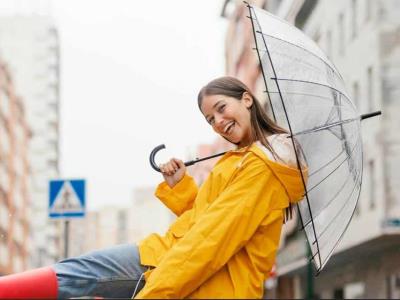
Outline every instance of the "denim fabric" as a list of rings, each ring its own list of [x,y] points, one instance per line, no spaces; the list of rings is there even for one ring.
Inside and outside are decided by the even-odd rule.
[[[144,276],[140,276],[147,270],[147,267],[141,265],[137,246],[129,244],[125,244],[101,250],[97,250],[75,258],[69,258],[61,261],[53,265],[58,281],[58,298],[65,298],[89,296],[98,296],[108,298],[131,298],[137,285],[136,295],[144,286]]]

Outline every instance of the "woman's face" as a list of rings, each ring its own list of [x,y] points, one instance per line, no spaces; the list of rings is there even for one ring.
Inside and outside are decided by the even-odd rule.
[[[240,100],[224,95],[218,95],[204,96],[201,105],[201,110],[207,121],[212,127],[214,131],[231,142],[236,144],[240,147],[248,146],[251,134],[250,110],[249,110],[253,102],[252,98],[246,91]]]

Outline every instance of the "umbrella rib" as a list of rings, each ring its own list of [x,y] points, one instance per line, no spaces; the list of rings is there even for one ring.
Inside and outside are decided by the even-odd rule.
[[[332,248],[331,250],[326,257],[327,258],[329,258],[332,254],[334,250],[337,246],[343,237],[343,236],[347,229],[350,224],[350,221],[354,215],[356,206],[355,206],[352,213],[350,218],[344,229],[337,240],[335,244]],[[360,173],[356,176],[360,178],[360,183],[362,182],[363,172],[363,157],[361,157],[361,167]],[[327,262],[327,260],[326,259],[322,265],[321,263],[321,269],[324,267]],[[356,205],[360,196],[360,193],[358,193],[358,194],[356,202]],[[363,155],[362,151],[361,153],[361,156]],[[361,183],[360,185],[359,184],[361,190]]]
[[[337,159],[345,150],[343,147],[342,150],[332,159],[324,165],[318,169],[309,174],[309,178],[314,175],[327,166]]]
[[[251,8],[252,8],[247,2],[247,6],[249,10],[250,15],[249,18],[251,19],[252,29],[256,47],[256,49],[259,61],[261,62],[262,61],[258,47],[256,35],[254,25]],[[265,74],[264,75],[264,70],[261,66],[261,70],[264,82],[268,96],[270,104],[275,123],[277,121],[276,116],[274,110],[274,108],[272,104],[272,100],[269,94],[268,87]]]
[[[351,173],[349,173],[341,187],[339,188],[337,193],[332,197],[322,209],[324,209],[338,196],[340,192],[346,184],[348,181],[346,180],[350,177]],[[343,149],[336,157],[321,168],[311,174],[314,174],[321,169],[325,167],[329,164],[334,160],[338,158],[345,150]],[[310,221],[309,221],[304,224],[303,228],[309,225]],[[316,214],[315,218],[318,217],[321,212],[321,211]],[[311,176],[310,174],[309,176]]]
[[[354,151],[358,145],[360,140],[359,136],[356,143],[354,146],[351,151],[341,163],[333,170],[319,182],[316,184],[311,188],[306,191],[306,195],[307,194],[310,192],[324,181],[334,172],[345,162],[351,157],[351,155]]]
[[[349,173],[344,181],[344,182],[333,197],[329,200],[323,208],[321,208],[321,211],[320,211],[314,216],[315,218],[319,216],[323,209],[324,209],[330,205],[333,200],[337,198],[337,197],[340,193],[345,185],[349,182],[348,179],[351,175],[351,173]],[[310,221],[309,221],[303,226],[305,227],[309,225]]]
[[[335,126],[350,122],[359,120],[362,117],[359,117],[355,118],[343,120],[329,124],[324,125],[320,127],[318,127],[300,132],[294,134],[293,136],[295,136],[307,133],[316,132],[325,129]],[[276,81],[278,87],[278,81],[287,81],[300,82],[314,84],[323,86],[332,89],[336,91],[342,96],[344,96],[348,101],[349,99],[344,94],[337,90],[329,86],[313,82],[304,81],[300,80],[286,79],[280,79],[276,77],[271,77],[271,79]]]
[[[355,190],[358,185],[355,184],[350,194],[344,202],[344,204],[332,219],[318,236],[317,238],[314,242],[313,240],[313,245],[317,240],[318,239],[320,239],[324,233],[325,233],[328,228],[332,223],[340,214],[345,207],[349,202],[348,203],[348,199],[350,199],[353,194]],[[361,171],[357,176],[357,181],[360,177]]]
[[[309,174],[309,178],[311,177],[329,165],[333,162],[339,157],[341,156],[341,155],[345,150],[346,149],[342,149],[335,157],[328,162],[318,169]]]
[[[282,78],[278,78],[275,76],[276,77],[272,77],[269,79],[280,81],[291,81],[296,82],[305,83],[322,86],[330,89],[335,91],[346,98],[347,99],[349,103],[351,103],[350,99],[341,91],[331,86],[321,83],[310,81],[302,80],[298,79]]]
[[[290,92],[284,92],[283,94],[291,95],[295,95],[306,96],[314,97],[322,99],[330,100],[331,101],[332,99],[328,97],[324,96],[317,95],[308,93]],[[262,91],[271,94],[279,94],[278,92],[270,91]],[[344,107],[346,106],[338,105],[334,105],[333,108],[334,106],[339,107]],[[275,79],[274,77],[273,79]]]
[[[287,44],[289,44],[306,52],[319,60],[330,69],[336,74],[339,74],[339,76],[341,76],[340,73],[331,66],[323,59],[317,55],[304,48],[299,45],[297,45],[295,44],[273,36],[262,32],[263,31],[255,31],[258,33],[264,36],[266,36],[276,40],[278,40]],[[341,77],[340,77],[340,79],[344,79]],[[263,51],[262,48],[261,51]],[[266,52],[265,50],[264,52]]]
[[[333,127],[349,123],[360,120],[360,116],[356,118],[348,119],[335,122],[310,129],[293,134],[294,137],[297,136],[305,134],[313,133]]]
[[[343,236],[343,235],[346,231],[354,214],[355,210],[355,208],[354,207],[351,217],[350,216],[349,221],[335,244],[332,248],[330,252],[328,253],[327,258],[329,258],[339,243]],[[360,195],[360,193],[359,192],[357,199],[356,203],[357,203]],[[321,268],[325,265],[326,261],[321,265]],[[362,179],[362,172],[360,172],[361,176],[360,176]]]
[[[279,95],[281,102],[285,115],[288,125],[290,133],[291,134],[293,133],[290,122],[288,116],[285,104],[283,100],[283,98],[278,81],[275,81],[279,94]],[[266,49],[274,76],[277,77],[277,76],[271,57],[269,52],[268,47],[263,34],[261,36],[264,43],[265,49]],[[298,170],[302,170],[297,152],[297,148],[295,144],[294,139],[295,138],[291,137],[292,144],[295,151]],[[306,190],[306,185],[303,173],[304,172],[300,172],[301,179],[303,184],[303,186]],[[309,213],[312,219],[312,212],[309,203],[308,195],[306,195],[307,202],[309,210]],[[314,222],[312,222],[312,226],[314,231],[314,235],[316,239],[316,236]],[[259,27],[261,28],[258,21],[257,15],[255,15],[255,19],[258,24]],[[248,5],[250,12],[250,16],[251,14],[251,10],[252,6]],[[262,60],[260,60],[261,68],[262,69],[263,69],[262,64]],[[252,22],[253,33],[254,31],[254,23]],[[321,257],[319,253],[318,258],[319,256],[319,260],[321,263]],[[317,247],[319,250],[318,240],[317,242]],[[257,46],[257,40],[255,40],[256,44]]]
[[[304,35],[304,32],[303,32],[299,29],[297,27],[293,27],[293,24],[292,24],[281,19],[272,14],[265,11],[263,13],[272,18],[276,20],[280,23],[285,24],[285,25],[290,27],[291,26],[295,29],[298,34],[303,35]],[[296,45],[292,43],[278,38],[273,36],[269,35],[270,36],[273,38],[280,40],[281,40],[290,44],[292,44],[308,52],[322,60],[326,65],[327,63],[322,58],[306,49],[298,45]],[[333,70],[341,77],[339,78],[343,79],[340,73],[336,70]],[[261,32],[262,36],[263,35],[265,34]],[[245,0],[244,2],[247,4],[248,4]],[[333,65],[333,66],[335,69],[337,68]],[[265,35],[267,35],[266,33]],[[332,70],[332,67],[331,68]]]

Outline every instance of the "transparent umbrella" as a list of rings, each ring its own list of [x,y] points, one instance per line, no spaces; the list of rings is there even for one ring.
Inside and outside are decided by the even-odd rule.
[[[360,116],[346,91],[343,79],[335,67],[319,47],[303,33],[292,25],[267,12],[246,3],[248,7],[258,56],[266,89],[267,103],[272,118],[281,126],[288,130],[294,146],[307,162],[308,168],[308,179],[303,173],[303,182],[306,191],[303,200],[298,205],[299,214],[312,254],[312,258],[318,274],[326,264],[344,233],[353,215],[360,193],[362,179],[363,157],[360,124],[362,119],[381,114],[376,112]],[[300,154],[297,160],[300,170]]]

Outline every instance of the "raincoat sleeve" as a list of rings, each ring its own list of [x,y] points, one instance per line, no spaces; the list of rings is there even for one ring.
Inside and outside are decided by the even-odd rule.
[[[155,196],[161,200],[168,208],[178,216],[187,210],[192,208],[195,199],[197,194],[198,188],[193,178],[189,175],[185,174],[183,178],[171,189],[165,181],[159,184],[155,192]]]
[[[230,258],[246,244],[266,217],[272,215],[272,197],[274,189],[269,187],[276,181],[270,170],[260,158],[252,155],[247,158],[228,185],[210,205],[205,212],[174,247],[168,251],[158,265],[147,278],[145,286],[135,298],[183,298],[189,295],[211,276],[227,263]]]

